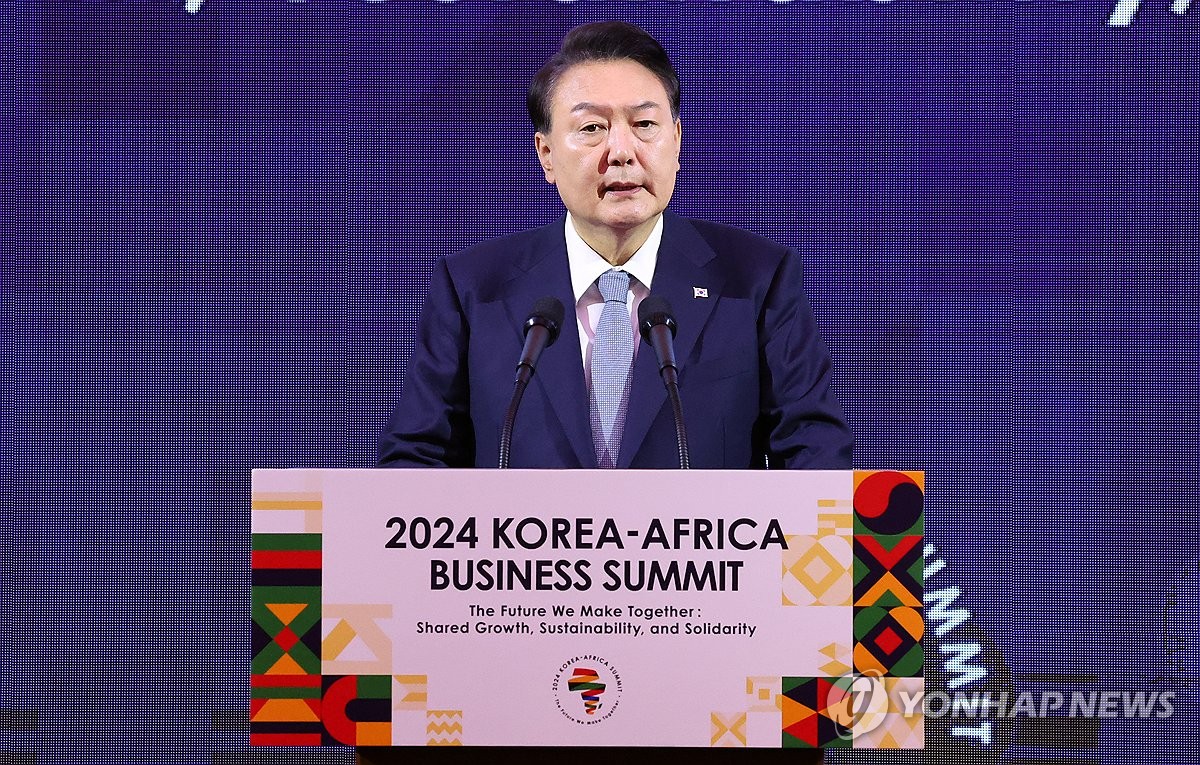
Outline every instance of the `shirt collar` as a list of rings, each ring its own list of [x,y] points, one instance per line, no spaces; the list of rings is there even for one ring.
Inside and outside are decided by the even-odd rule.
[[[613,267],[584,241],[576,230],[571,216],[568,211],[565,224],[565,238],[574,298],[577,303],[592,284],[604,273]],[[621,268],[650,290],[664,227],[663,217],[661,213],[646,241]]]

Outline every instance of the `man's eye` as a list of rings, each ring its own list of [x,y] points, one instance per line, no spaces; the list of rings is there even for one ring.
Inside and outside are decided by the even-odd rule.
[[[594,133],[598,132],[603,128],[598,124],[593,123],[582,126],[580,129],[581,132],[586,133]]]
[[[649,128],[655,126],[655,122],[651,120],[642,120],[635,123],[637,127],[644,128]]]

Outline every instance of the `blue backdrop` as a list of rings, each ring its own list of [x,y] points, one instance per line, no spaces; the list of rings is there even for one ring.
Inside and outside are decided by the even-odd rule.
[[[417,313],[435,258],[480,240],[555,219],[562,206],[538,170],[523,102],[527,81],[575,23],[617,17],[641,24],[664,42],[683,78],[684,150],[674,210],[741,226],[802,249],[809,293],[836,364],[836,385],[857,435],[859,467],[926,469],[928,558],[930,591],[940,593],[926,646],[930,683],[1010,690],[1177,691],[1170,718],[1000,720],[974,734],[931,719],[926,752],[831,754],[830,762],[1021,763],[1196,763],[1198,693],[1200,313],[1197,302],[1200,93],[1196,11],[1144,3],[1126,29],[1106,25],[1112,6],[1099,2],[656,0],[628,1],[206,0],[191,14],[177,1],[0,2],[3,49],[3,516],[0,531],[0,757],[16,763],[350,762],[350,750],[258,752],[247,747],[250,468],[371,465],[378,431],[401,391]],[[975,675],[943,660],[948,645],[980,645]]]

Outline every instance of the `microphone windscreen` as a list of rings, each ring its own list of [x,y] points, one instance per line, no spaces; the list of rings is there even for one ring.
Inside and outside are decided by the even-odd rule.
[[[526,334],[532,325],[537,324],[545,327],[549,332],[549,337],[547,341],[547,347],[555,342],[560,332],[565,313],[565,309],[561,300],[552,296],[547,296],[537,300],[525,324]]]
[[[645,337],[654,326],[667,325],[673,338],[677,330],[677,325],[673,317],[671,307],[666,299],[657,295],[650,295],[640,302],[638,308],[638,323],[641,334]]]

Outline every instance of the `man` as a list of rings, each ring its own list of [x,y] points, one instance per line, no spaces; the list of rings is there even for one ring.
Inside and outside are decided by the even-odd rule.
[[[381,466],[495,467],[498,463],[500,431],[523,341],[522,326],[533,304],[547,295],[559,298],[568,310],[559,339],[542,356],[515,423],[510,463],[514,468],[678,468],[674,422],[653,350],[642,346],[636,326],[637,305],[651,293],[669,301],[678,325],[679,380],[693,468],[849,468],[853,440],[830,388],[831,367],[802,288],[798,254],[740,229],[681,218],[665,211],[674,191],[682,134],[678,77],[660,44],[639,28],[616,21],[576,27],[534,80],[527,95],[537,155],[547,181],[555,185],[567,210],[565,218],[545,227],[491,241],[438,261],[401,399],[380,440]]]
[[[852,438],[830,389],[830,364],[802,290],[799,257],[788,249],[738,229],[682,219],[665,211],[673,193],[680,153],[679,80],[660,44],[642,30],[617,21],[576,27],[534,79],[528,97],[538,161],[563,200],[568,215],[549,226],[492,241],[440,260],[436,267],[400,402],[381,439],[381,466],[496,467],[500,432],[523,342],[522,326],[533,304],[545,296],[558,297],[568,309],[558,342],[543,353],[515,423],[510,466],[543,468],[678,468],[674,422],[652,349],[638,346],[637,305],[652,292],[670,302],[679,328],[675,343],[693,468],[849,468]],[[756,750],[738,758],[717,750],[690,749],[680,755],[691,762],[820,763],[821,751]],[[413,750],[359,749],[360,763],[411,762]],[[473,762],[491,758],[469,751],[420,752],[422,762]],[[558,762],[574,753],[553,747],[520,750],[524,762]],[[640,755],[635,749],[607,748],[619,760]]]

